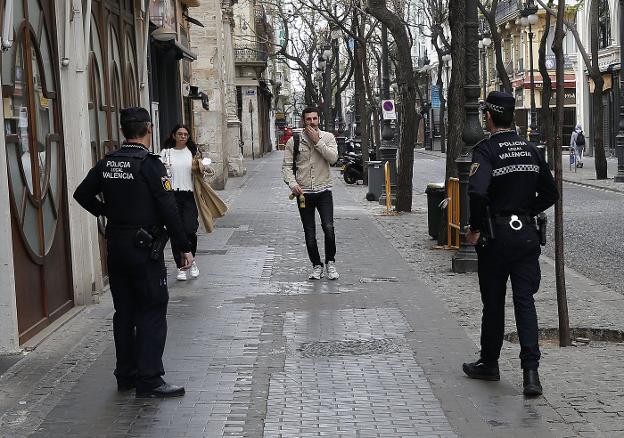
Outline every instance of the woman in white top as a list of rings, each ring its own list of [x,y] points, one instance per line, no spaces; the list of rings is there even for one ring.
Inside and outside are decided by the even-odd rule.
[[[194,158],[198,153],[198,148],[190,137],[190,132],[187,126],[178,123],[173,129],[169,137],[162,146],[161,157],[170,177],[180,216],[189,240],[192,246],[191,253],[195,256],[197,245],[197,233],[199,225],[198,216],[198,211],[193,192],[193,164]],[[178,268],[177,280],[187,280],[187,271],[180,269],[183,264],[181,250],[172,244],[172,252]],[[194,261],[189,271],[191,278],[197,278],[200,270]]]

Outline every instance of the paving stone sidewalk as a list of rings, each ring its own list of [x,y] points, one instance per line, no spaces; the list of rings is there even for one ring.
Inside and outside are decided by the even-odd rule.
[[[313,437],[481,437],[618,436],[621,432],[621,390],[616,359],[621,360],[624,349],[621,345],[593,345],[563,350],[546,348],[544,358],[547,397],[527,400],[521,394],[516,345],[506,343],[503,358],[504,380],[493,383],[466,379],[461,372],[461,362],[474,357],[479,314],[478,294],[474,275],[456,276],[449,273],[450,253],[431,249],[423,228],[426,221],[425,196],[416,192],[414,213],[391,217],[379,216],[379,206],[364,201],[365,186],[344,186],[336,170],[335,221],[337,232],[339,281],[307,281],[308,263],[298,211],[279,175],[281,153],[277,152],[248,163],[248,175],[228,181],[228,189],[221,193],[231,209],[212,234],[199,236],[198,261],[202,274],[198,280],[181,283],[170,278],[169,336],[164,358],[167,381],[187,386],[186,397],[170,400],[142,400],[116,390],[111,371],[114,367],[110,294],[103,294],[100,304],[86,308],[0,377],[0,437]],[[587,308],[600,305],[600,318],[615,322],[621,310],[615,296],[578,276],[578,285],[586,294],[570,307],[589,325],[600,323]],[[551,324],[549,292],[539,294],[541,320]]]

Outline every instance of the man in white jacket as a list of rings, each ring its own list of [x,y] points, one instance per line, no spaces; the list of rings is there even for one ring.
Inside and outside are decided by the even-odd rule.
[[[305,127],[302,133],[293,135],[286,144],[282,166],[282,177],[291,190],[293,196],[297,197],[300,216],[303,225],[308,255],[314,267],[308,279],[322,279],[325,270],[328,279],[336,280],[339,276],[335,266],[335,255],[336,251],[333,215],[332,179],[330,172],[330,164],[335,163],[338,157],[337,144],[333,134],[319,129],[319,109],[311,107],[303,110],[302,117]],[[315,210],[318,210],[325,239],[325,267],[321,261],[316,238]]]

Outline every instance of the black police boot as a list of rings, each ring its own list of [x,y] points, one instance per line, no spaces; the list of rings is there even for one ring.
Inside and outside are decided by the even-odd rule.
[[[543,392],[539,377],[538,370],[531,370],[523,369],[523,394],[527,396],[537,396],[542,395]]]
[[[484,362],[482,358],[477,361],[472,363],[463,363],[463,370],[466,375],[471,378],[492,381],[499,381],[500,379],[499,367],[497,362]]]
[[[185,391],[184,387],[173,385],[167,383],[163,383],[162,385],[158,387],[148,391],[136,391],[136,398],[160,398],[179,397],[184,395]]]

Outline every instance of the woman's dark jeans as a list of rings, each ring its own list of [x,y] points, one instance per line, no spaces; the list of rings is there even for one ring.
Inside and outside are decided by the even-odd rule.
[[[315,210],[318,210],[321,220],[321,225],[324,233],[325,247],[325,262],[331,261],[335,261],[335,255],[336,251],[334,226],[333,219],[333,198],[331,190],[327,190],[319,193],[305,193],[305,208],[299,208],[299,211],[304,230],[307,250],[310,260],[314,266],[322,265],[316,238]]]
[[[197,233],[199,226],[198,211],[193,192],[189,191],[174,191],[174,194],[179,214],[186,234],[188,239],[191,244],[191,253],[195,256],[197,245]],[[180,248],[172,242],[172,251],[174,259],[178,268],[183,267],[182,253],[182,249]]]

